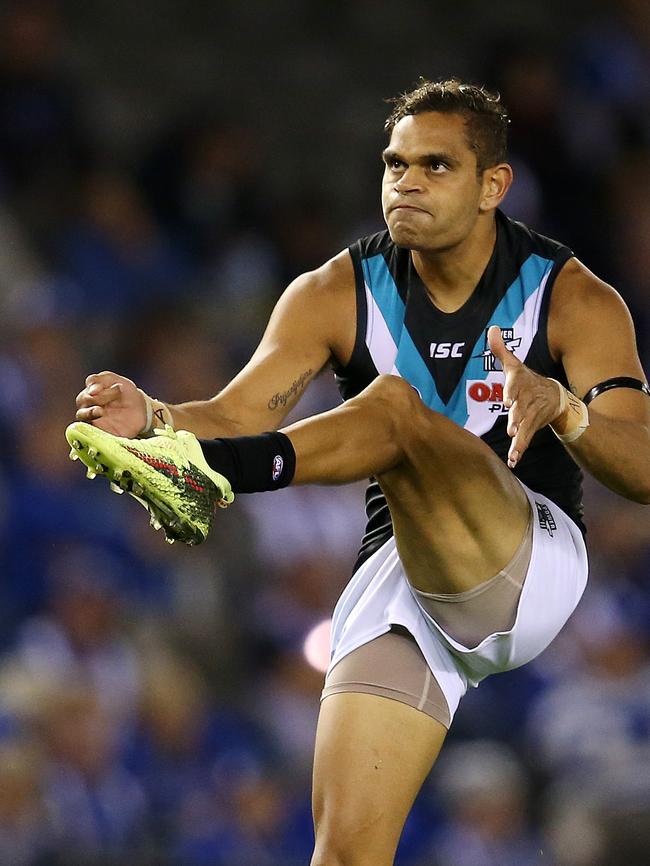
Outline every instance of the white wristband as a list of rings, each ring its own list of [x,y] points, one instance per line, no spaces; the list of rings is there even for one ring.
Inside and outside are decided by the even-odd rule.
[[[163,402],[151,397],[147,394],[142,389],[138,388],[145,401],[145,425],[138,435],[147,435],[156,427],[164,427],[167,425],[173,427],[173,417],[170,408]]]
[[[145,392],[138,388],[138,391],[144,396],[146,416],[144,426],[139,435],[148,433],[151,431],[153,423],[153,408],[151,399]]]
[[[583,434],[589,425],[589,415],[587,405],[564,387],[560,382],[549,377],[558,387],[560,391],[560,411],[554,421],[550,425],[556,436],[565,444],[574,442]]]

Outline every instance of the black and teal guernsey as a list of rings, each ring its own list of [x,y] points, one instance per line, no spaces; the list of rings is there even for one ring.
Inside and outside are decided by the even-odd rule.
[[[402,377],[415,387],[426,405],[483,439],[505,463],[511,439],[506,433],[507,413],[503,403],[504,374],[487,346],[487,328],[499,324],[507,347],[532,370],[568,385],[563,368],[551,358],[547,338],[547,322],[553,284],[560,269],[573,254],[571,250],[498,212],[496,216],[497,234],[493,254],[474,292],[460,309],[448,314],[434,306],[413,264],[409,250],[395,246],[386,230],[359,240],[349,248],[355,272],[357,315],[356,341],[348,365],[334,369],[343,399],[358,395],[378,374],[389,373]],[[582,529],[582,472],[549,427],[538,430],[514,472],[525,485],[555,501]],[[392,524],[386,501],[377,482],[372,478],[366,494],[367,525],[356,568],[392,535]]]

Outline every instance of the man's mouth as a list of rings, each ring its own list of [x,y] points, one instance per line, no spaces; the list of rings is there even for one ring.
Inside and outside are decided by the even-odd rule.
[[[392,207],[391,210],[408,210],[418,212],[429,213],[423,209],[413,205],[401,204],[397,204]]]

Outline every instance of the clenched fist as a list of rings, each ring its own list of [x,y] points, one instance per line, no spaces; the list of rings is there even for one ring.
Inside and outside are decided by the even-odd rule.
[[[145,397],[132,380],[109,371],[89,375],[86,379],[86,386],[76,397],[76,419],[90,423],[112,434],[132,438],[141,433],[146,425],[146,406]]]

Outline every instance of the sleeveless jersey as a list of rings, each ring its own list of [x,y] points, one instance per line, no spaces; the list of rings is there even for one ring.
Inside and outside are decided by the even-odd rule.
[[[335,367],[335,374],[343,400],[357,395],[379,374],[388,373],[402,377],[415,387],[426,405],[483,439],[505,463],[511,440],[506,431],[508,413],[503,404],[504,374],[487,346],[487,331],[490,325],[500,325],[506,346],[533,371],[568,385],[563,368],[551,358],[547,340],[547,321],[553,284],[560,269],[573,254],[571,250],[496,211],[497,236],[493,254],[474,292],[459,310],[448,314],[434,306],[413,264],[409,250],[395,246],[387,231],[360,239],[349,248],[355,272],[357,315],[357,332],[352,356],[346,367]],[[549,427],[538,430],[514,471],[516,476],[531,489],[544,495],[561,507],[584,531],[582,520],[582,472]],[[355,569],[392,536],[392,525],[387,503],[376,480],[371,479],[366,495],[367,527]]]

